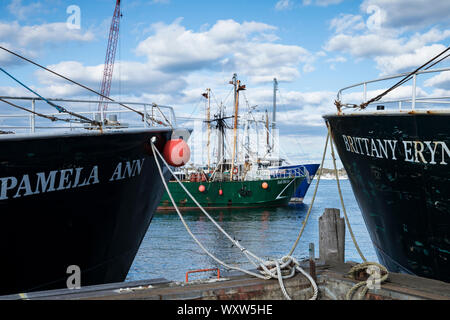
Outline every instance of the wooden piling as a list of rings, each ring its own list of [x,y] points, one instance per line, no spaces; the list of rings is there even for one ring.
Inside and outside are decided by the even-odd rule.
[[[325,263],[344,263],[345,247],[345,219],[340,217],[340,210],[333,208],[327,208],[319,219],[319,260]]]
[[[315,254],[314,243],[310,243],[309,246],[309,262],[310,270],[309,272],[314,281],[317,281],[316,271],[315,260]]]

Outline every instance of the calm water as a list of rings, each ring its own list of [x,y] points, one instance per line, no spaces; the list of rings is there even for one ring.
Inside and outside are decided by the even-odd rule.
[[[185,273],[189,270],[220,267],[223,271],[224,269],[202,251],[186,231],[177,214],[173,213],[159,213],[155,215],[143,242],[127,277],[127,281],[158,278],[162,277],[174,281],[182,281],[185,277]],[[297,237],[303,221],[305,217],[314,192],[315,182],[313,182],[305,199],[304,204],[290,207],[267,209],[210,211],[211,216],[232,236],[239,240],[242,246],[263,258],[280,258],[289,252]],[[196,212],[183,212],[185,219],[192,231],[209,251],[226,263],[248,269],[252,269],[253,265],[230,242],[202,213]],[[308,257],[309,242],[315,242],[316,258],[318,254],[318,219],[322,214],[325,208],[341,208],[339,197],[335,180],[321,180],[315,202],[306,228],[294,254],[298,258]],[[351,224],[361,250],[369,261],[378,261],[369,236],[348,180],[342,180],[341,184],[344,200]],[[346,227],[346,260],[361,261]]]

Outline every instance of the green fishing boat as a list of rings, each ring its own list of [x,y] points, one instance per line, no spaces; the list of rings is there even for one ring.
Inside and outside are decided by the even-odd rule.
[[[230,84],[234,84],[234,116],[226,116],[224,106],[220,106],[217,114],[211,120],[210,113],[210,100],[211,92],[209,88],[203,96],[208,100],[205,124],[207,124],[208,140],[205,153],[208,154],[208,164],[203,167],[193,167],[184,169],[175,173],[177,178],[173,177],[169,183],[169,190],[177,207],[183,210],[195,210],[199,208],[184,189],[185,188],[196,200],[201,206],[207,209],[246,208],[286,206],[299,186],[306,177],[286,173],[286,170],[277,174],[271,167],[280,165],[280,159],[258,158],[252,158],[249,146],[251,143],[247,139],[247,145],[238,149],[237,138],[239,103],[239,92],[247,89],[240,82],[235,74]],[[210,160],[210,133],[213,126],[217,133],[217,158],[213,164]],[[165,192],[157,210],[175,210],[174,206],[167,192]],[[225,129],[233,129],[233,144],[228,153],[225,152]],[[233,119],[233,127],[226,123],[226,119]],[[265,128],[268,133],[268,120]],[[249,122],[243,126],[248,128]],[[269,145],[269,139],[267,135],[267,145]],[[232,154],[228,159],[224,156]]]
[[[210,209],[266,207],[284,206],[288,204],[294,192],[303,180],[303,177],[293,177],[291,178],[285,178],[248,181],[220,181],[190,182],[182,181],[183,185],[203,207]],[[170,191],[174,200],[179,208],[185,210],[194,210],[199,208],[183,189],[179,183],[173,180],[169,184]],[[158,210],[174,210],[173,205],[167,192],[163,196]]]

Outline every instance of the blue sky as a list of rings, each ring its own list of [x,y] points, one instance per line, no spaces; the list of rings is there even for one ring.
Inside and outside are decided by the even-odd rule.
[[[271,108],[272,94],[272,78],[279,79],[278,114],[281,147],[292,161],[319,161],[327,132],[320,115],[334,111],[333,103],[337,90],[350,84],[386,75],[412,70],[448,46],[450,37],[450,1],[400,0],[250,0],[244,1],[122,0],[122,14],[120,37],[111,95],[116,99],[154,102],[173,106],[180,116],[203,116],[204,105],[200,94],[210,86],[218,100],[224,100],[230,89],[228,82],[235,72],[247,87],[245,97],[251,105],[258,105],[261,111]],[[1,0],[0,5],[0,44],[33,59],[99,91],[109,28],[116,0],[77,1],[55,0]],[[64,83],[53,77],[0,52],[0,65],[48,97],[93,97],[81,89]],[[427,95],[450,93],[450,76],[443,74],[422,83],[418,94]],[[81,11],[80,30],[67,29],[66,22],[70,15],[66,11],[70,5],[77,5]],[[0,76],[0,95],[24,95],[24,91],[4,76]]]

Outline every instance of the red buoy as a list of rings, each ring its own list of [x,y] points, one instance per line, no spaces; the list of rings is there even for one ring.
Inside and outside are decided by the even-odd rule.
[[[219,191],[219,195],[222,196],[223,195],[223,191],[221,188]]]
[[[264,189],[268,189],[269,186],[267,182],[263,182],[262,184],[262,188]]]
[[[189,161],[190,157],[190,149],[185,140],[179,139],[168,140],[164,147],[163,154],[164,158],[170,166],[176,167],[180,167],[184,165]]]
[[[203,193],[206,189],[204,185],[200,185],[199,188],[199,192]]]

